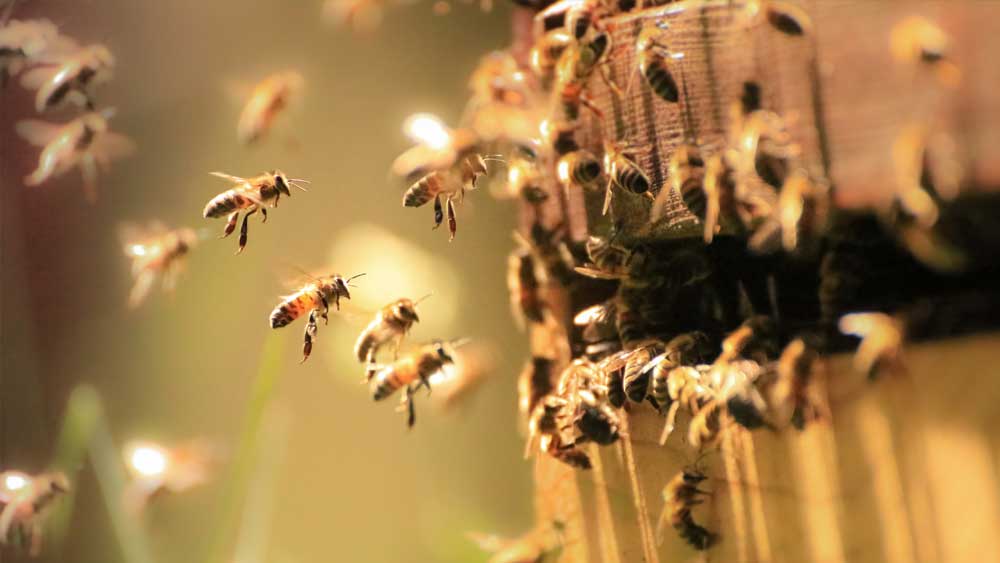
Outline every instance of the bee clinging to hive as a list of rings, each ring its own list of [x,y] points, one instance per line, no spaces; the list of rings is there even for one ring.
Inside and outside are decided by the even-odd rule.
[[[304,79],[301,74],[296,71],[284,71],[269,76],[255,86],[241,113],[237,128],[237,135],[240,142],[244,144],[251,144],[263,138],[271,129],[277,117],[287,108],[294,98],[302,89],[304,85]]]
[[[114,114],[114,109],[106,109],[99,112],[88,112],[64,124],[55,124],[32,119],[19,121],[16,126],[17,132],[31,144],[42,147],[37,168],[24,179],[27,186],[37,186],[61,175],[78,166],[84,179],[84,189],[87,199],[92,202],[97,198],[98,167],[107,169],[112,161],[130,155],[134,150],[134,143],[125,136],[109,130],[108,121]]]
[[[660,42],[659,38],[668,26],[662,22],[651,22],[644,25],[637,38],[635,48],[639,73],[650,88],[660,99],[670,103],[677,103],[680,99],[680,89],[675,75],[677,62],[683,58],[683,54],[671,52],[667,46]]]
[[[636,195],[643,195],[652,200],[653,196],[650,192],[651,182],[648,176],[636,162],[635,151],[637,147],[619,142],[605,142],[604,151],[603,169],[608,179],[602,213],[606,215],[611,205],[613,185]]]
[[[236,186],[216,196],[207,203],[203,212],[204,218],[219,218],[227,215],[227,223],[224,230],[223,238],[228,237],[235,229],[240,213],[244,213],[236,255],[242,252],[247,242],[248,222],[250,216],[260,211],[262,215],[262,223],[267,219],[267,207],[276,208],[282,194],[291,197],[290,186],[306,191],[299,183],[308,183],[308,180],[288,178],[280,169],[249,178],[243,178],[219,172],[212,172],[211,175],[228,180]]]
[[[71,489],[66,475],[60,472],[44,473],[32,476],[18,471],[5,471],[0,474],[0,503],[4,504],[0,517],[0,544],[6,545],[13,543],[26,547],[30,555],[35,556],[40,555],[42,536],[42,520],[57,499]]]
[[[284,297],[282,302],[270,313],[270,325],[272,329],[284,327],[304,314],[308,311],[309,315],[304,334],[303,362],[308,359],[318,330],[317,317],[322,317],[327,324],[331,301],[339,312],[341,298],[350,299],[350,281],[366,274],[362,273],[346,278],[338,274],[316,278],[292,294]]]
[[[128,224],[122,225],[120,229],[120,236],[125,253],[132,261],[131,273],[134,281],[128,300],[128,308],[135,308],[142,304],[158,278],[162,278],[163,288],[169,292],[174,289],[178,277],[183,270],[186,257],[199,241],[198,234],[191,228],[168,229],[160,222],[153,222],[145,227]]]
[[[54,55],[47,61],[54,64],[34,68],[23,75],[21,83],[26,89],[36,91],[35,109],[40,113],[56,108],[67,102],[92,111],[94,107],[93,100],[94,88],[110,79],[115,62],[114,57],[107,47],[99,44],[76,49],[70,53]]]
[[[540,356],[534,356],[527,361],[518,378],[518,401],[519,411],[526,417],[530,416],[543,397],[551,393],[554,387],[553,381],[554,373],[554,363],[552,359]]]
[[[808,423],[829,418],[829,411],[816,390],[815,379],[822,365],[822,361],[815,350],[806,344],[800,337],[787,344],[777,362],[777,374],[778,378],[775,391],[778,403],[790,407],[790,421],[793,426],[801,431]]]
[[[590,187],[600,178],[602,171],[601,163],[596,156],[584,149],[578,149],[561,156],[556,165],[556,171],[558,180],[569,193],[572,189]]]
[[[374,367],[377,353],[384,346],[391,342],[393,346],[394,356],[398,356],[398,350],[402,341],[414,323],[419,322],[419,318],[416,307],[425,297],[415,301],[407,298],[398,299],[386,305],[378,311],[375,317],[360,334],[355,345],[354,353],[358,361],[363,362],[368,366],[366,373],[366,382],[374,375]]]
[[[548,306],[542,296],[541,284],[545,281],[540,274],[541,271],[535,255],[528,246],[522,245],[508,256],[508,270],[507,279],[512,313],[519,326],[524,329],[525,323],[544,323]]]
[[[664,506],[658,525],[658,536],[662,538],[662,529],[667,524],[671,525],[690,546],[698,550],[706,550],[715,543],[717,536],[696,522],[692,515],[693,507],[704,502],[702,497],[711,494],[698,488],[707,477],[696,469],[685,469],[671,480],[664,488],[662,494],[664,502]]]
[[[390,396],[400,389],[404,389],[402,404],[408,413],[407,426],[412,427],[415,422],[415,412],[413,397],[416,391],[422,386],[430,390],[433,376],[448,377],[446,370],[454,369],[454,348],[461,345],[463,341],[444,342],[438,341],[421,346],[416,350],[377,370],[371,381],[370,388],[373,400],[380,401]]]
[[[545,32],[533,46],[529,54],[530,65],[535,74],[543,84],[548,85],[554,78],[556,65],[563,52],[574,40],[570,34],[561,29],[556,29]]]

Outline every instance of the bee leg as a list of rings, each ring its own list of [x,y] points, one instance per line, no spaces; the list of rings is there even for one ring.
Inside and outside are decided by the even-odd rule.
[[[310,313],[304,334],[303,358],[300,362],[300,364],[305,362],[308,358],[310,356],[314,340],[317,334],[318,328],[316,320],[316,315],[317,309],[313,309]]]
[[[444,214],[441,202],[440,195],[436,195],[434,201],[434,218],[435,224],[432,230],[440,227],[442,223],[444,218]]]
[[[449,196],[447,199],[447,206],[448,226],[450,235],[449,242],[453,241],[456,233],[457,227],[457,220],[454,205],[452,200]]]
[[[602,215],[607,215],[608,211],[610,210],[612,197],[612,188],[613,178],[611,174],[609,174],[608,184],[607,182],[605,197],[603,206],[602,211]]]
[[[260,209],[262,216],[262,224],[267,222],[267,213],[266,209],[262,208]]]
[[[324,320],[326,325],[328,325],[328,319],[329,305],[328,301],[325,296],[321,295],[320,300],[323,306],[323,311],[321,315]],[[335,303],[338,311],[339,309],[339,297]]]
[[[225,238],[232,234],[235,230],[239,215],[239,211],[234,211],[236,212],[231,213],[227,219],[227,223],[225,228],[224,233],[220,238]]]
[[[257,212],[257,208],[254,207],[244,215],[243,220],[241,226],[239,241],[239,247],[236,253],[238,255],[244,250],[247,240],[248,225],[248,221],[250,216]]]
[[[661,446],[664,445],[672,432],[674,428],[676,416],[679,407],[680,401],[675,400],[671,405],[668,411],[664,428],[661,434],[659,442]]]

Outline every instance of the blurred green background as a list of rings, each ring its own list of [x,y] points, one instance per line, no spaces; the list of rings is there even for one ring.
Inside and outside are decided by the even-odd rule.
[[[273,479],[251,480],[264,521],[261,534],[253,534],[261,561],[304,563],[315,561],[437,562],[486,560],[464,534],[472,529],[514,536],[531,526],[530,465],[521,460],[513,383],[527,351],[508,314],[504,274],[515,209],[480,190],[460,208],[458,238],[449,245],[446,232],[431,231],[432,211],[400,207],[401,186],[387,178],[388,163],[409,144],[400,131],[403,118],[416,111],[434,112],[454,124],[466,97],[465,79],[482,54],[508,43],[509,7],[503,3],[488,14],[460,3],[446,17],[433,15],[429,2],[393,7],[377,30],[361,36],[321,21],[321,0],[34,0],[16,8],[15,18],[47,17],[82,43],[105,42],[118,58],[114,80],[99,91],[99,105],[119,108],[112,128],[133,137],[140,150],[101,178],[99,202],[87,205],[77,172],[32,190],[20,181],[34,166],[38,155],[12,132],[16,120],[34,116],[29,96],[13,81],[3,92],[0,109],[0,179],[2,183],[0,458],[3,468],[42,471],[52,459],[67,397],[78,383],[92,383],[102,400],[115,445],[137,437],[174,443],[201,436],[216,440],[235,457],[265,339],[272,337],[281,351],[272,405],[286,416],[287,439],[272,439],[258,458],[276,461]],[[375,405],[358,381],[363,371],[351,358],[351,344],[375,307],[399,296],[417,297],[434,291],[409,342],[466,335],[497,347],[497,370],[477,394],[447,413],[420,396],[417,427],[408,432],[393,400]],[[227,561],[238,561],[234,537],[220,537],[229,468],[225,463],[213,484],[155,501],[143,520],[155,562],[202,561],[212,545],[219,543]],[[129,271],[117,235],[118,223],[154,219],[176,226],[209,227],[212,236],[193,254],[174,296],[155,291],[138,311],[126,311]],[[215,169],[246,177],[275,167],[312,182],[310,191],[282,202],[265,225],[252,221],[247,251],[235,258],[235,239],[215,240],[223,222],[201,219],[204,203],[227,186],[206,174]],[[266,318],[297,273],[294,266],[316,271],[329,266],[344,274],[368,271],[354,292],[354,312],[331,316],[308,363],[299,366],[303,322],[270,334]],[[90,462],[73,478],[78,494],[64,543],[46,545],[43,562],[103,563],[124,560]],[[299,104],[262,145],[245,149],[235,142],[241,88],[283,69],[298,69],[307,79]],[[22,558],[4,548],[3,562]]]

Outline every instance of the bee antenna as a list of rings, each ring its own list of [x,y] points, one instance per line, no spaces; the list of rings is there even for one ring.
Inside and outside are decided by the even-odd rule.
[[[308,278],[321,283],[322,280],[310,273],[303,268],[293,263],[287,261],[283,261],[286,265],[297,271]]]
[[[360,273],[346,279],[345,281],[349,286],[351,280],[361,277],[366,275],[366,273]]]
[[[433,295],[433,293],[429,293],[425,295],[424,295],[414,302],[414,305],[417,305]]]
[[[463,346],[467,344],[472,340],[468,337],[462,337],[464,338],[454,339],[446,343],[453,348],[457,348]]]

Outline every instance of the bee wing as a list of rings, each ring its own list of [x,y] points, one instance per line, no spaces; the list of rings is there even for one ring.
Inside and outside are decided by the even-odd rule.
[[[573,322],[575,326],[582,326],[594,323],[602,324],[609,318],[610,310],[606,305],[602,303],[587,308],[581,311],[574,317]]]
[[[627,276],[623,274],[617,274],[604,271],[597,268],[592,265],[587,265],[589,266],[575,267],[574,270],[581,275],[595,279],[608,280],[620,280]]]
[[[669,352],[665,352],[653,358],[643,366],[639,373],[642,373],[648,371],[652,369],[669,355]]]
[[[435,170],[442,170],[451,166],[455,160],[455,153],[450,150],[436,149],[427,145],[419,144],[407,150],[392,162],[391,171],[393,175],[409,180]]]
[[[37,90],[42,87],[45,83],[51,80],[54,75],[58,72],[59,68],[54,66],[39,66],[28,71],[23,74],[20,81],[21,86],[28,90]]]
[[[108,131],[101,135],[95,141],[91,147],[91,151],[103,169],[107,170],[109,168],[111,161],[127,157],[135,153],[136,147],[134,142],[126,136],[115,132]]]
[[[228,174],[221,172],[216,171],[209,173],[210,175],[225,179],[233,183],[240,184],[249,183],[247,179],[240,177]]]
[[[157,272],[152,269],[147,269],[139,272],[136,278],[128,298],[128,308],[133,311],[144,302],[153,286],[157,276]]]
[[[16,125],[16,129],[19,135],[33,145],[38,146],[45,146],[59,135],[63,125],[56,124],[34,119],[20,120]]]

